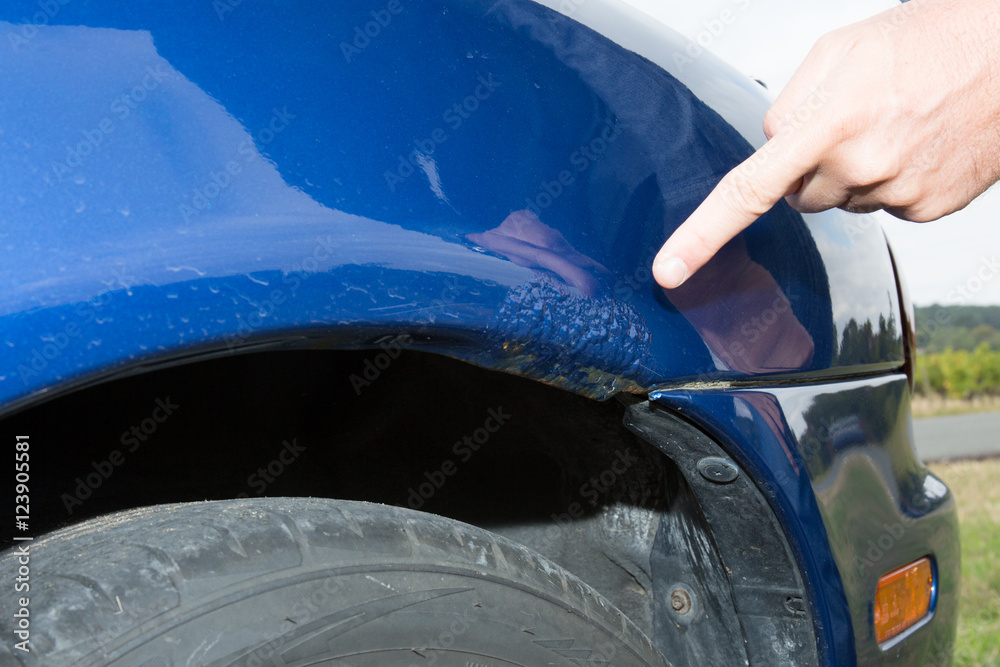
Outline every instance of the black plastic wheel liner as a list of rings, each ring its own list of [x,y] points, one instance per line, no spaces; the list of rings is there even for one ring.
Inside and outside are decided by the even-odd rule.
[[[819,665],[816,635],[805,587],[792,551],[767,500],[750,478],[712,438],[671,412],[644,401],[628,406],[624,419],[626,427],[665,453],[676,465],[682,479],[671,479],[671,510],[663,513],[651,559],[655,600],[654,617],[654,641],[659,649],[681,665]]]

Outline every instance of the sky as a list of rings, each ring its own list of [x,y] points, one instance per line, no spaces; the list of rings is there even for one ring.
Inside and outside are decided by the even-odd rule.
[[[776,95],[790,78],[817,38],[830,30],[863,19],[897,5],[893,0],[725,0],[623,0],[698,42],[746,74],[765,82],[772,95]],[[887,234],[914,303],[919,306],[935,304],[960,305],[1000,305],[1000,266],[996,261],[1000,252],[1000,194],[995,187],[961,211],[931,223],[917,224],[899,220],[883,212],[874,214]]]

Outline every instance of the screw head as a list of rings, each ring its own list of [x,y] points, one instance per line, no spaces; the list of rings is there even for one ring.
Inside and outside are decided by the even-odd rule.
[[[686,615],[692,610],[692,600],[690,594],[683,589],[677,588],[671,592],[670,603],[673,610],[679,615]]]
[[[739,469],[730,461],[724,458],[718,457],[707,457],[700,460],[697,465],[698,472],[708,481],[719,484],[727,484],[736,480],[739,475]]]

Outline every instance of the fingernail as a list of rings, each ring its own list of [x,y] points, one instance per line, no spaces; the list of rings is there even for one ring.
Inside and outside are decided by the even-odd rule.
[[[659,276],[661,285],[669,289],[678,287],[685,282],[688,277],[688,270],[686,264],[679,258],[673,257],[659,263]]]

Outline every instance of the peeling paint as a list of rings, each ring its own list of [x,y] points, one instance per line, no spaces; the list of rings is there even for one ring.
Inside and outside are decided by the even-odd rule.
[[[577,289],[563,285],[546,276],[540,276],[509,291],[498,309],[490,334],[495,344],[497,361],[490,365],[497,369],[528,377],[594,398],[605,399],[619,392],[643,393],[652,381],[646,368],[653,363],[650,357],[650,334],[643,318],[631,305],[608,297],[587,298]]]

